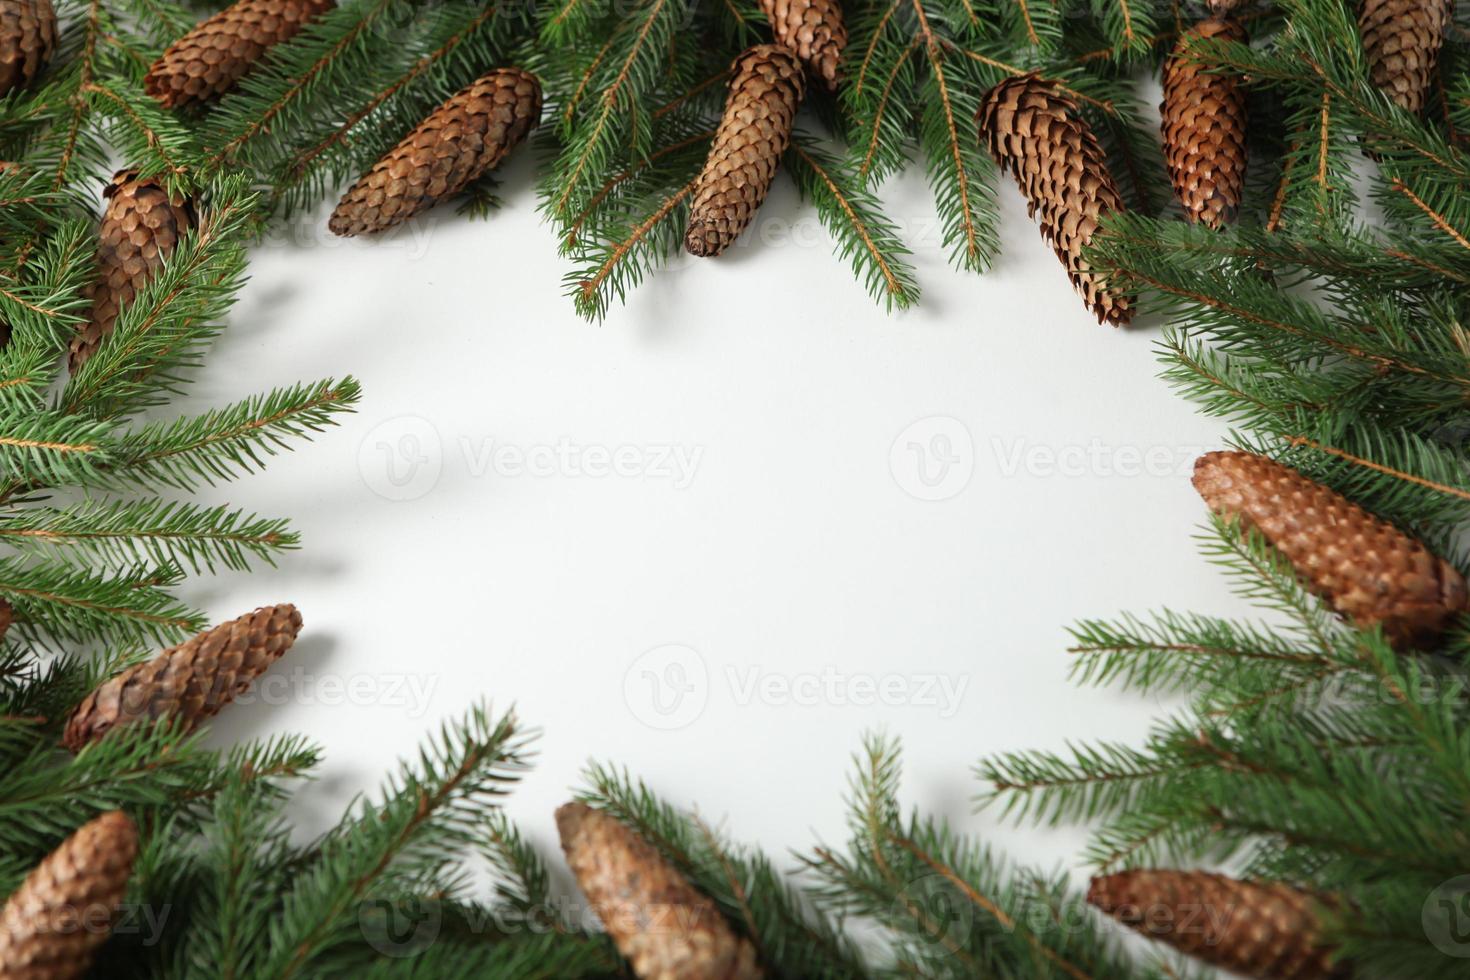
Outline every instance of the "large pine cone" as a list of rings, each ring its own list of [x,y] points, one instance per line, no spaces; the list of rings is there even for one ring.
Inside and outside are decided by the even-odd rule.
[[[100,228],[97,258],[99,277],[92,290],[93,304],[88,321],[80,326],[70,345],[70,368],[74,372],[80,369],[112,331],[122,305],[131,302],[161,266],[185,232],[196,224],[196,214],[190,201],[168,195],[160,184],[151,179],[139,179],[137,170],[120,170],[104,192],[108,202]]]
[[[703,168],[696,181],[684,241],[687,251],[696,256],[718,256],[746,229],[768,192],[781,159],[789,143],[795,116],[806,89],[800,61],[784,47],[760,44],[741,53],[732,65],[732,75],[722,117]]]
[[[1398,105],[1411,113],[1420,113],[1426,102],[1446,30],[1452,18],[1453,0],[1361,0],[1358,10],[1358,24],[1369,63],[1371,80]]]
[[[485,172],[498,165],[515,146],[521,142],[540,119],[542,103],[541,88],[535,76],[518,68],[502,68],[489,72],[441,104],[348,190],[328,221],[331,232],[343,236],[377,233],[388,229],[460,191]]]
[[[1133,870],[1092,879],[1086,900],[1122,923],[1208,963],[1245,976],[1273,980],[1334,980],[1348,975],[1347,969],[1331,964],[1331,949],[1322,943],[1320,918],[1324,903],[1309,894],[1279,883],[1250,883],[1207,872],[1167,870]]]
[[[294,37],[307,23],[332,8],[332,0],[241,0],[207,19],[170,45],[150,68],[144,80],[145,91],[168,108],[204,102],[229,90],[251,69],[269,47]]]
[[[1216,228],[1234,219],[1243,195],[1246,164],[1246,94],[1237,76],[1210,71],[1190,55],[1189,48],[1194,41],[1216,39],[1245,43],[1247,36],[1242,24],[1232,19],[1210,18],[1184,32],[1163,69],[1162,131],[1167,165],[1173,187],[1189,219]]]
[[[640,980],[757,980],[762,976],[752,944],[732,931],[712,901],[696,890],[647,841],[612,816],[577,802],[561,806],[555,814],[562,845],[580,888]]]
[[[836,91],[839,63],[847,41],[847,31],[839,0],[761,0],[761,6],[770,21],[777,42],[795,52],[812,74],[822,79],[829,91]]]
[[[1192,483],[1213,511],[1223,516],[1239,518],[1245,526],[1258,529],[1293,565],[1308,589],[1327,600],[1336,611],[1361,628],[1381,624],[1393,644],[1413,647],[1432,644],[1457,614],[1467,609],[1467,585],[1460,573],[1413,538],[1331,490],[1270,459],[1247,452],[1213,452],[1197,460]]]
[[[55,49],[57,38],[57,20],[51,0],[0,0],[0,97],[27,85],[41,73]]]
[[[62,741],[73,753],[106,735],[113,728],[140,720],[175,719],[189,729],[217,712],[249,687],[250,683],[290,648],[303,623],[294,605],[283,604],[260,609],[204,632],[148,661],[126,670],[89,693],[69,718]]]
[[[1124,202],[1107,168],[1106,156],[1074,102],[1053,83],[1033,74],[1004,80],[988,92],[977,114],[981,135],[1001,169],[1012,173],[1028,202],[1028,214],[1039,217],[1042,235],[1066,267],[1072,283],[1099,321],[1119,325],[1132,320],[1134,300],[1129,296],[1110,290],[1104,281],[1090,269],[1082,253],[1099,227],[1100,218],[1108,212],[1125,210]]]
[[[134,822],[118,810],[100,815],[76,831],[32,871],[0,912],[0,976],[7,980],[66,980],[86,974],[96,948],[106,941],[111,924],[124,897],[138,846]]]

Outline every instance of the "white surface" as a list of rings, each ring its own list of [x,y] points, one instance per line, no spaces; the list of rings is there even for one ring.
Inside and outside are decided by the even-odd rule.
[[[564,295],[551,229],[538,223],[525,153],[508,170],[507,207],[488,222],[465,222],[443,208],[387,243],[338,242],[324,232],[324,214],[252,255],[252,280],[187,407],[221,403],[273,385],[351,372],[366,388],[360,413],[260,474],[203,496],[293,518],[305,545],[277,570],[192,581],[185,593],[219,620],[274,600],[298,603],[307,625],[264,704],[234,706],[214,728],[220,741],[282,729],[307,733],[327,748],[324,780],[303,789],[298,812],[305,830],[319,829],[443,719],[486,697],[544,730],[538,766],[508,805],[535,840],[554,849],[552,815],[590,756],[626,765],[674,803],[691,805],[774,854],[844,839],[842,793],[862,732],[880,725],[905,740],[907,800],[1046,866],[1075,865],[1082,834],[1014,830],[972,810],[974,761],[989,752],[1099,738],[1138,739],[1160,706],[1130,695],[1069,684],[1066,625],[1079,618],[1166,606],[1220,612],[1238,610],[1190,540],[1205,512],[1187,481],[1192,458],[1221,434],[1157,379],[1157,322],[1120,332],[1091,321],[1010,184],[1003,190],[1004,258],[983,278],[947,268],[922,179],[913,173],[884,189],[916,249],[925,300],[917,311],[890,317],[868,299],[784,181],[763,208],[755,241],[718,260],[690,261],[641,288],[600,327],[578,320]],[[698,456],[692,482],[652,475],[520,474],[482,454],[488,446],[553,447],[634,447],[623,466],[656,467],[662,446]],[[957,703],[858,704],[852,692],[798,699],[781,691],[823,675],[932,701],[941,678],[963,693]],[[647,698],[670,644],[687,677],[708,676],[672,717],[688,724],[666,731]],[[910,441],[942,451],[948,434],[959,476],[933,490],[917,481]],[[388,480],[391,456],[402,478],[412,456],[424,464],[400,487]],[[768,685],[749,696],[751,669]]]

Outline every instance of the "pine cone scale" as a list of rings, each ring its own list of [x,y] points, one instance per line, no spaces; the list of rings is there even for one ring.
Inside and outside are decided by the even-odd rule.
[[[444,199],[457,194],[481,175],[499,165],[540,120],[542,102],[540,84],[534,76],[518,68],[494,69],[440,105],[346,192],[329,220],[329,230],[340,236],[379,233],[399,224]]]
[[[1208,453],[1197,461],[1192,482],[1213,511],[1257,530],[1295,566],[1306,587],[1326,600],[1339,614],[1362,628],[1381,624],[1392,644],[1413,647],[1432,644],[1457,616],[1470,607],[1465,578],[1451,565],[1428,550],[1422,543],[1329,489],[1268,458],[1245,452]]]
[[[748,226],[769,191],[781,158],[788,146],[796,113],[805,92],[804,75],[795,55],[778,45],[757,45],[742,53],[734,62],[725,108],[703,169],[695,182],[684,242],[687,252],[697,256],[719,256]]]

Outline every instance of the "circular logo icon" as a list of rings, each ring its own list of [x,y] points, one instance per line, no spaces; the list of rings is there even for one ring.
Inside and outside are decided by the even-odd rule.
[[[1421,916],[1426,936],[1439,951],[1449,956],[1470,959],[1470,875],[1462,875],[1444,882],[1431,892],[1423,906]]]
[[[358,466],[363,481],[373,493],[389,501],[408,501],[423,497],[435,487],[440,477],[443,461],[442,445],[438,431],[428,420],[417,416],[400,416],[381,423],[368,432],[359,447]]]
[[[708,670],[702,657],[690,648],[676,644],[661,646],[647,651],[634,660],[625,674],[623,688],[625,702],[634,716],[649,727],[661,730],[681,729],[694,722],[702,713],[708,701],[709,691]]]
[[[947,947],[968,945],[974,926],[975,907],[967,897],[959,893],[952,883],[941,873],[935,872],[910,880],[896,898],[896,910],[902,917],[911,919],[918,926],[920,939]]]
[[[932,416],[914,422],[901,432],[891,445],[889,461],[892,475],[899,487],[917,499],[930,502],[948,500],[963,491],[970,481],[974,468],[974,448],[969,429],[958,419],[947,416]]]
[[[402,958],[416,955],[434,943],[440,931],[442,920],[442,911],[440,903],[417,897],[411,897],[403,900],[373,899],[362,902],[358,908],[359,928],[367,944],[384,956]]]

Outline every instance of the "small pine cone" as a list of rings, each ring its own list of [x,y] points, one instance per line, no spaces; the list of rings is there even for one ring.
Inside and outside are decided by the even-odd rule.
[[[1011,172],[1028,201],[1028,214],[1039,217],[1042,234],[1066,268],[1073,284],[1099,321],[1119,325],[1131,321],[1134,299],[1113,291],[1090,269],[1081,252],[1090,243],[1104,213],[1126,209],[1107,167],[1105,154],[1075,104],[1056,85],[1033,74],[1004,80],[988,92],[977,115],[981,134],[1001,169]]]
[[[138,849],[137,832],[131,819],[118,810],[94,818],[65,840],[30,873],[0,912],[0,976],[7,980],[65,980],[86,974],[96,948],[105,942],[124,894]]]
[[[579,803],[568,803],[557,810],[556,819],[563,849],[579,886],[637,977],[643,980],[758,980],[762,976],[752,944],[732,931],[712,901],[693,888],[647,841],[609,814]]]
[[[1320,916],[1327,903],[1303,891],[1278,883],[1250,883],[1207,872],[1167,870],[1132,870],[1092,879],[1086,901],[1131,928],[1211,964],[1244,976],[1272,980],[1334,980],[1348,976],[1346,968],[1331,963],[1332,949],[1322,943]]]
[[[795,52],[813,75],[822,79],[828,91],[836,91],[839,65],[847,40],[847,30],[839,0],[761,0],[761,6],[770,21],[777,42]]]
[[[1431,644],[1469,603],[1464,577],[1420,542],[1329,489],[1268,458],[1245,452],[1212,452],[1198,459],[1192,482],[1211,509],[1222,516],[1239,518],[1244,526],[1255,528],[1294,565],[1307,588],[1324,599],[1340,614],[1361,628],[1381,624],[1389,640],[1397,646],[1417,647]]]
[[[1453,0],[1361,0],[1358,10],[1358,23],[1373,83],[1387,94],[1392,101],[1410,113],[1419,113],[1424,108],[1446,31],[1452,16]]]
[[[0,598],[0,641],[2,642],[13,622],[14,615],[13,608],[9,602]]]
[[[541,87],[536,77],[518,68],[502,68],[489,72],[441,104],[348,190],[329,219],[329,230],[340,236],[378,233],[395,226],[446,198],[455,195],[484,173],[498,165],[540,120],[542,104]]]
[[[1216,39],[1245,43],[1248,34],[1236,20],[1210,18],[1184,33],[1163,69],[1162,133],[1168,170],[1174,190],[1190,220],[1218,228],[1235,218],[1243,193],[1246,164],[1245,128],[1247,115],[1245,91],[1237,76],[1213,72],[1190,56],[1189,47],[1194,41]]]
[[[152,179],[140,179],[136,170],[120,170],[103,193],[108,202],[100,225],[97,261],[99,276],[92,290],[92,307],[88,321],[80,325],[70,345],[70,366],[73,373],[80,369],[112,331],[122,306],[132,301],[160,267],[184,233],[196,224],[196,216],[191,201],[169,196],[161,185]]]
[[[300,615],[292,604],[262,608],[200,634],[145,663],[130,668],[89,693],[69,718],[62,742],[72,753],[105,736],[113,728],[139,720],[176,719],[189,729],[217,713],[290,648],[303,623]]]
[[[801,66],[795,55],[779,45],[756,45],[736,57],[723,114],[703,168],[694,185],[691,209],[684,239],[686,251],[697,256],[718,256],[746,229],[769,190],[781,158],[788,145],[796,113],[806,90]]]
[[[27,85],[39,75],[49,61],[57,42],[57,19],[51,0],[0,0],[0,97]]]
[[[169,108],[202,103],[231,89],[247,73],[270,47],[294,37],[306,24],[332,8],[332,0],[240,0],[207,19],[170,45],[150,68],[144,79],[145,92]]]

